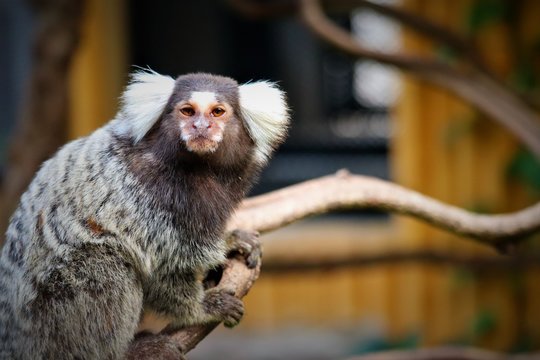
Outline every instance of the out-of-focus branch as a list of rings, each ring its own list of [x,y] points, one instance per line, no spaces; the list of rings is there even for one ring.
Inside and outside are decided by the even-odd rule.
[[[540,254],[536,256],[467,256],[429,250],[421,251],[394,251],[377,254],[348,256],[344,257],[319,259],[315,258],[303,258],[269,259],[265,260],[262,270],[267,274],[272,273],[306,272],[347,268],[358,268],[390,264],[418,263],[436,266],[459,266],[479,271],[486,270],[490,271],[499,269],[505,271],[509,269],[524,268],[532,266],[536,266],[540,267]]]
[[[359,356],[349,358],[346,360],[532,360],[540,358],[540,353],[536,353],[512,355],[494,352],[475,348],[463,347],[439,347],[437,348],[387,351],[378,353]]]
[[[239,13],[248,18],[258,20],[266,18],[281,17],[281,16],[294,15],[297,9],[297,5],[295,1],[287,0],[279,0],[260,2],[256,2],[249,0],[226,0],[229,6]]]
[[[482,59],[471,42],[458,34],[446,28],[405,10],[401,8],[367,0],[323,0],[321,3],[327,13],[335,14],[350,13],[351,9],[364,8],[373,10],[387,17],[392,18],[409,27],[423,36],[431,39],[451,48],[461,55],[465,56],[475,65],[479,68],[487,71]],[[275,18],[275,17],[295,15],[298,11],[299,7],[299,0],[286,0],[267,2],[252,0],[227,0],[227,3],[236,11],[246,17],[252,19]]]
[[[517,239],[540,229],[540,203],[515,213],[499,215],[482,215],[469,212],[454,206],[448,205],[395,184],[374,178],[350,174],[345,171],[340,171],[336,175],[323,177],[305,182],[245,200],[240,208],[229,222],[229,229],[239,228],[264,232],[278,228],[308,216],[337,210],[367,208],[384,210],[409,215],[426,221],[451,232],[473,238],[478,241],[499,248],[514,245]]]
[[[352,56],[372,59],[385,64],[392,65],[409,72],[425,81],[451,91],[503,125],[528,147],[536,156],[540,159],[540,120],[536,113],[531,109],[516,95],[488,76],[478,71],[457,69],[437,60],[396,53],[385,53],[367,49],[360,44],[346,31],[337,25],[325,16],[318,0],[300,0],[300,12],[307,27],[321,39],[338,49]]]
[[[84,0],[31,0],[36,17],[36,28],[32,48],[32,68],[27,86],[26,99],[23,104],[22,113],[10,143],[4,179],[1,189],[2,205],[0,215],[0,237],[3,238],[9,217],[15,208],[19,198],[41,163],[48,158],[65,142],[68,105],[68,71],[79,40],[82,15],[84,6]]]
[[[347,8],[352,9],[356,7],[360,7],[370,9],[390,18],[392,18],[407,26],[421,35],[431,39],[454,50],[463,56],[479,69],[487,73],[487,68],[481,56],[471,42],[457,33],[401,8],[367,0],[338,0],[338,3],[347,4]]]

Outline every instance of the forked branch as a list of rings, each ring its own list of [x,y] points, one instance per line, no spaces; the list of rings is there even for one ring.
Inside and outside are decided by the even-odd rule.
[[[346,31],[325,16],[318,0],[300,0],[300,12],[306,26],[321,39],[343,52],[353,57],[366,58],[397,67],[413,74],[420,79],[452,92],[501,124],[517,137],[536,157],[540,159],[540,119],[534,111],[514,93],[481,71],[473,68],[465,69],[457,69],[439,60],[399,53],[388,53],[371,50],[364,47]]]

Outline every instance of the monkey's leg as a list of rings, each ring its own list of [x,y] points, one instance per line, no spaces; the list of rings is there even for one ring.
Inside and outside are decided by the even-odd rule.
[[[184,360],[186,359],[181,349],[178,348],[177,344],[173,343],[167,335],[146,333],[140,333],[135,338],[130,345],[129,349],[125,355],[124,360]]]
[[[159,281],[150,281],[145,294],[145,317],[150,316],[164,320],[169,320],[168,329],[175,329],[218,321],[223,321],[229,326],[237,325],[243,314],[243,306],[242,301],[234,296],[228,289],[212,288],[204,291],[201,276],[192,272],[173,271],[167,274],[155,275]],[[152,331],[151,327],[146,329]]]
[[[32,279],[35,289],[36,297],[28,303],[24,313],[28,316],[27,322],[31,325],[24,359],[121,359],[133,337],[139,319],[142,306],[142,288],[136,272],[128,261],[115,249],[105,244],[81,244],[78,248],[70,250],[68,253],[52,258],[45,272]]]
[[[203,307],[206,314],[210,321],[222,321],[226,327],[233,327],[237,325],[243,317],[244,311],[243,301],[234,296],[234,291],[228,289],[216,288],[212,288],[205,291],[205,297],[203,301]]]

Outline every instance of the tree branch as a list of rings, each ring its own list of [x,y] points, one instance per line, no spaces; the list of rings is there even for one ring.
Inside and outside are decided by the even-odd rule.
[[[373,354],[363,355],[349,358],[346,360],[533,360],[539,358],[540,353],[523,354],[513,355],[505,354],[474,348],[466,347],[448,346],[450,347],[443,347],[423,349],[405,350],[386,351]]]
[[[540,203],[515,213],[498,215],[484,215],[472,213],[454,206],[448,205],[395,184],[374,178],[357,175],[351,175],[345,171],[341,171],[336,174],[312,180],[245,200],[240,208],[229,222],[229,229],[239,228],[264,232],[272,230],[306,217],[335,210],[368,208],[384,210],[412,216],[426,221],[454,233],[473,238],[482,243],[498,248],[510,244],[519,238],[540,230]]]
[[[488,73],[488,70],[481,56],[471,42],[466,39],[455,32],[412,13],[406,11],[401,8],[367,0],[338,0],[337,3],[347,4],[349,9],[356,7],[361,7],[370,9],[390,18],[392,18],[409,27],[421,35],[431,39],[451,48],[467,58],[473,65],[484,72]]]
[[[219,322],[185,328],[180,330],[172,330],[166,329],[161,334],[155,335],[149,335],[136,338],[132,343],[126,355],[126,359],[132,360],[155,359],[179,359],[182,353],[186,353],[193,349],[201,341],[219,325]],[[220,281],[217,286],[218,288],[233,289],[236,297],[242,298],[247,294],[259,275],[260,271],[260,261],[256,268],[251,269],[246,266],[244,259],[233,258],[228,260]]]
[[[448,90],[465,100],[469,102],[479,110],[488,115],[505,127],[526,145],[536,157],[540,159],[540,121],[536,113],[531,109],[516,95],[485,74],[471,69],[466,70],[462,69],[458,70],[442,62],[437,60],[396,53],[384,53],[367,49],[362,46],[348,33],[325,16],[318,0],[300,0],[300,13],[307,27],[320,38],[331,45],[349,55],[356,57],[367,58],[411,72],[422,80]]]
[[[222,278],[218,285],[219,288],[233,289],[236,297],[242,298],[247,294],[259,275],[260,271],[260,263],[255,269],[250,269],[245,265],[245,261],[242,259],[230,259],[227,264],[226,268],[223,272]],[[170,335],[171,339],[183,345],[186,352],[192,349],[220,323],[213,323],[213,324],[186,329],[174,333]]]

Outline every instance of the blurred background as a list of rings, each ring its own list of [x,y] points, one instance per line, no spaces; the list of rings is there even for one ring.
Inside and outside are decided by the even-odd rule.
[[[292,12],[266,17],[246,16],[227,1],[200,1],[86,0],[80,21],[80,37],[67,74],[68,113],[62,127],[63,141],[87,135],[113,117],[117,109],[118,98],[134,65],[174,76],[200,70],[230,76],[241,82],[262,79],[276,81],[288,94],[293,120],[289,137],[265,171],[252,194],[258,194],[347,168],[352,172],[387,179],[458,207],[489,214],[518,210],[540,200],[540,164],[505,128],[473,109],[467,102],[395,69],[369,60],[349,58],[314,36]],[[305,220],[264,236],[265,266],[260,278],[245,300],[247,314],[239,327],[233,331],[218,329],[189,354],[191,359],[337,359],[382,350],[447,345],[473,346],[504,352],[526,352],[540,349],[540,267],[538,262],[509,262],[488,248],[414,220],[373,211],[349,211]],[[505,85],[539,100],[540,78],[540,2],[532,0],[389,0],[375,2],[398,7],[471,39],[489,67]],[[42,24],[37,15],[47,1],[0,0],[0,167],[7,178],[11,147],[31,153],[33,144],[13,144],[13,135],[29,101],[28,90],[36,57],[35,36]],[[404,50],[453,62],[454,53],[368,8],[351,6],[331,17],[369,49],[388,52]],[[304,259],[321,261],[321,268],[289,271],[286,266]],[[540,238],[527,239],[519,253],[540,255]],[[358,258],[358,265],[327,265],[345,258]]]

